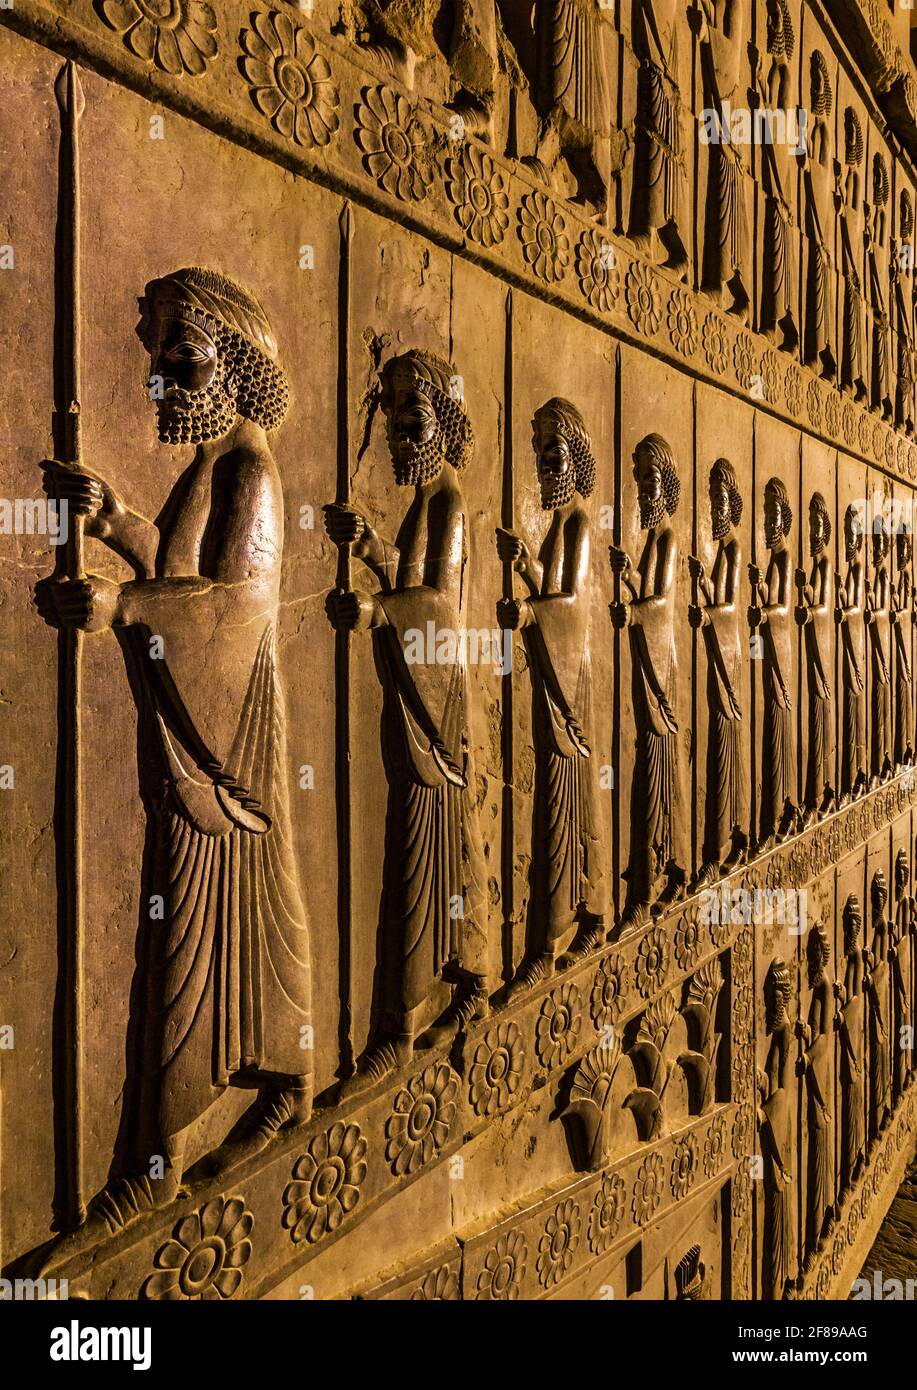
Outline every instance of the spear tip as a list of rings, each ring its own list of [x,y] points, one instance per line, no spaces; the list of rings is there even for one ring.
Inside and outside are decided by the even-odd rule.
[[[85,99],[77,65],[72,60],[68,60],[61,69],[55,82],[55,93],[61,112],[78,120],[85,108]]]
[[[347,244],[351,241],[353,234],[353,213],[351,201],[347,200],[344,204],[339,217],[339,225],[342,238]]]

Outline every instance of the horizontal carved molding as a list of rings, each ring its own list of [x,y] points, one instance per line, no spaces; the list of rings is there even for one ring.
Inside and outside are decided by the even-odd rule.
[[[286,134],[253,106],[251,85],[242,74],[247,52],[239,40],[254,16],[273,13],[269,8],[237,3],[221,6],[218,51],[200,75],[183,70],[174,75],[132,53],[123,37],[102,22],[90,0],[77,0],[66,18],[41,0],[18,0],[14,10],[0,11],[1,22],[51,47],[310,180],[345,195],[620,340],[628,342],[838,448],[895,476],[917,481],[917,444],[862,404],[817,376],[794,355],[782,350],[663,267],[648,263],[628,240],[600,226],[531,175],[530,171],[468,135],[458,142],[450,138],[450,111],[417,99],[353,45],[303,29],[305,42],[328,63],[335,96],[328,98],[328,143],[309,146]],[[423,144],[415,163],[370,177],[360,148],[380,139],[385,115]],[[471,184],[499,195],[501,239],[491,246],[465,193]],[[602,245],[611,247],[614,268],[601,268]],[[754,183],[763,216],[763,193]]]

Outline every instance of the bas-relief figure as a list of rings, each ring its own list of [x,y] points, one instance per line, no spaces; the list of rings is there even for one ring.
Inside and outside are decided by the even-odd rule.
[[[832,986],[827,977],[826,970],[830,957],[830,946],[824,925],[817,920],[809,930],[806,949],[807,971],[810,999],[807,1019],[797,1021],[796,1029],[801,1045],[799,1068],[805,1083],[806,1105],[807,1181],[806,1185],[804,1242],[806,1259],[811,1263],[816,1253],[822,1249],[832,1216],[831,1175],[833,1164],[831,1149],[831,1114],[835,1068],[833,1038],[834,1011]]]
[[[482,891],[483,871],[469,743],[469,709],[464,651],[457,642],[451,662],[436,659],[440,645],[416,661],[411,639],[429,630],[458,636],[466,630],[468,515],[461,475],[473,452],[473,432],[463,403],[451,394],[455,375],[449,364],[430,352],[414,350],[393,358],[383,367],[381,401],[397,485],[412,491],[395,543],[381,538],[367,517],[352,507],[332,503],[325,508],[326,528],[335,545],[348,545],[378,581],[377,591],[332,592],[326,601],[330,620],[339,631],[373,633],[384,697],[383,748],[389,791],[374,1037],[354,1076],[344,1082],[340,1094],[346,1097],[409,1059],[413,1050],[445,1042],[465,1022],[486,1012],[486,908]],[[432,1021],[422,1017],[438,983],[445,979],[456,986],[451,1003]]]
[[[806,283],[804,360],[829,380],[836,375],[836,360],[834,340],[834,310],[833,271],[827,233],[830,220],[833,216],[833,136],[832,125],[833,95],[827,63],[821,51],[816,49],[810,57],[810,90],[809,127],[800,161],[802,165],[808,246],[808,269]]]
[[[891,662],[890,643],[892,588],[889,570],[889,535],[885,519],[877,514],[873,521],[872,550],[872,572],[866,583],[866,609],[864,615],[869,635],[871,680],[870,689],[871,701],[870,786],[877,786],[892,775],[891,678]]]
[[[889,1030],[890,986],[888,957],[889,929],[887,917],[888,888],[884,873],[880,870],[874,874],[871,884],[872,936],[870,948],[864,953],[866,994],[868,1003],[869,1075],[868,1113],[869,1117],[868,1137],[871,1147],[888,1122],[891,1102],[891,1039]]]
[[[914,923],[914,900],[910,892],[910,867],[906,850],[901,849],[896,856],[894,870],[894,915],[889,924],[889,954],[891,983],[892,1094],[896,1103],[908,1085],[912,1073],[913,1051],[913,1036],[911,1016],[911,994],[913,987],[910,958]]]
[[[792,1143],[795,1096],[792,1061],[793,1026],[787,1013],[792,994],[789,973],[784,960],[777,958],[771,962],[764,982],[765,1026],[769,1041],[765,1063],[758,1076],[758,1123],[764,1170],[763,1287],[765,1298],[782,1299],[788,1281],[794,1275],[793,1247],[794,1243],[792,1207],[795,1164]]]
[[[842,651],[841,668],[842,699],[841,722],[841,805],[865,793],[868,785],[866,766],[866,689],[867,671],[866,648],[866,581],[863,554],[864,533],[860,509],[853,503],[846,508],[844,520],[844,544],[847,569],[843,582],[837,585],[837,606],[835,615],[839,628]]]
[[[698,15],[705,111],[712,111],[721,138],[707,145],[709,163],[703,277],[703,287],[717,295],[724,309],[745,318],[749,307],[749,289],[745,169],[737,146],[731,141],[723,123],[724,104],[732,107],[745,105],[739,82],[745,55],[746,6],[742,0],[700,0]]]
[[[895,533],[896,561],[896,573],[892,589],[890,613],[895,681],[893,759],[896,770],[914,763],[913,729],[914,724],[912,650],[915,609],[915,597],[912,573],[913,553],[913,539],[911,531],[902,525]]]
[[[686,857],[682,842],[684,819],[676,699],[677,664],[676,645],[676,610],[677,538],[671,520],[677,510],[681,489],[676,462],[670,446],[659,434],[647,435],[634,450],[634,468],[641,527],[647,535],[636,568],[627,553],[613,546],[608,549],[612,570],[628,597],[611,605],[614,624],[629,629],[636,745],[630,805],[630,854],[627,871],[627,901],[621,925],[627,930],[678,898],[686,883]]]
[[[72,582],[45,581],[37,590],[38,609],[49,624],[92,632],[115,628],[124,651],[138,710],[140,788],[148,826],[141,901],[162,907],[142,917],[132,995],[126,1096],[116,1163],[110,1180],[91,1205],[87,1226],[69,1241],[119,1229],[140,1213],[174,1199],[182,1179],[187,1132],[228,1085],[255,1088],[260,1094],[222,1153],[224,1159],[258,1151],[280,1129],[308,1120],[312,1102],[311,1047],[302,1046],[311,1019],[309,933],[292,849],[284,718],[275,647],[283,546],[283,497],[267,433],[281,424],[289,395],[271,328],[261,305],[240,285],[213,271],[190,267],[149,283],[137,332],[150,357],[161,441],[170,445],[195,445],[194,455],[153,523],[131,510],[108,481],[87,472],[46,464],[46,490],[86,518],[85,531],[128,561],[137,578],[122,585],[94,576]],[[150,1179],[151,1157],[165,1155],[165,1176]]]
[[[797,620],[803,628],[808,714],[805,797],[806,823],[810,823],[818,816],[829,814],[836,806],[834,755],[835,748],[833,703],[834,665],[831,639],[834,610],[834,569],[828,550],[831,537],[831,523],[824,497],[818,492],[811,497],[809,512],[809,546],[812,559],[811,571],[797,569],[796,578],[800,601],[797,607]]]
[[[761,176],[765,199],[760,329],[787,352],[795,352],[800,336],[797,309],[798,277],[792,188],[795,181],[795,167],[785,142],[765,142],[761,146]],[[767,62],[756,62],[755,77],[758,97],[768,112],[790,112],[797,107],[795,62],[796,38],[787,0],[766,0],[766,28]]]
[[[634,178],[630,226],[631,235],[653,259],[661,259],[666,267],[684,274],[688,265],[687,236],[681,204],[681,184],[684,176],[678,65],[678,40],[684,13],[683,0],[634,0],[632,37],[639,64]]]
[[[748,566],[753,598],[748,617],[761,645],[763,693],[762,774],[762,799],[760,825],[760,844],[783,840],[795,830],[799,817],[795,785],[796,766],[793,689],[794,614],[792,600],[793,562],[787,542],[793,520],[786,486],[775,476],[766,484],[764,502],[765,543],[771,555],[764,576],[755,564]]]
[[[843,306],[840,387],[858,400],[865,400],[867,393],[867,374],[862,265],[864,231],[863,212],[862,167],[864,155],[862,128],[856,111],[848,105],[844,114],[844,166],[839,170],[838,189],[840,256],[843,285]]]
[[[865,1157],[866,1130],[865,1125],[865,1108],[864,955],[860,940],[862,917],[859,900],[855,895],[849,895],[843,908],[844,958],[844,983],[835,982],[834,988],[837,1004],[837,1025],[839,1041],[839,1072],[841,1088],[841,1131],[839,1191],[847,1190],[859,1177]]]
[[[536,69],[537,102],[542,123],[536,158],[549,169],[558,155],[564,157],[577,181],[576,201],[584,202],[599,214],[607,213],[611,170],[612,83],[613,28],[604,9],[591,0],[546,0],[535,7]]]
[[[911,191],[902,187],[899,199],[898,237],[891,240],[891,261],[895,326],[896,356],[895,405],[894,419],[896,428],[913,436],[915,428],[914,397],[915,382],[914,365],[913,307],[914,291],[914,207]]]
[[[873,158],[871,200],[866,209],[866,230],[865,239],[870,290],[871,319],[870,378],[870,405],[888,421],[894,416],[891,390],[890,319],[888,300],[887,233],[887,207],[889,195],[889,178],[887,166],[881,153],[877,152]]]
[[[510,990],[511,994],[553,973],[556,952],[575,925],[578,929],[562,961],[568,965],[602,943],[605,937],[602,858],[598,813],[598,774],[594,749],[589,635],[591,526],[586,503],[595,487],[596,467],[590,439],[580,412],[569,401],[554,397],[536,411],[533,421],[533,440],[543,508],[551,517],[536,559],[526,542],[512,530],[497,529],[498,556],[515,569],[528,591],[528,597],[504,599],[498,609],[503,630],[522,630],[532,684],[535,773],[529,934],[525,962]]]
[[[717,547],[709,576],[698,557],[689,557],[689,569],[696,586],[697,602],[689,607],[689,622],[702,631],[706,656],[708,728],[703,860],[696,887],[703,887],[742,862],[748,850],[746,777],[743,761],[741,687],[744,659],[740,631],[739,589],[742,571],[741,543],[737,531],[744,508],[734,469],[728,459],[716,460],[709,476],[709,501],[712,535]]]

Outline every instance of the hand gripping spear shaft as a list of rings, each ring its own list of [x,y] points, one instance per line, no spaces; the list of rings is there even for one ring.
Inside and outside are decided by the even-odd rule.
[[[82,632],[65,628],[58,635],[58,690],[59,722],[56,803],[59,964],[56,1007],[58,1068],[55,1085],[60,1121],[56,1128],[58,1153],[55,1216],[64,1230],[76,1229],[85,1219],[82,1191],[82,1035],[83,903],[81,823],[80,676]],[[60,461],[78,467],[81,459],[80,383],[80,198],[79,129],[85,101],[76,66],[69,60],[60,71],[54,87],[61,121],[60,210],[57,263],[60,330],[58,344],[56,447]],[[76,580],[83,577],[83,517],[69,510],[64,520],[65,540],[56,550],[54,578]]]

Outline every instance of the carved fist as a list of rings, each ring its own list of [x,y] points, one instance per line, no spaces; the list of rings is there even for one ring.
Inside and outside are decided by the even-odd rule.
[[[631,567],[630,557],[622,550],[612,545],[609,548],[609,560],[611,569],[614,574],[623,576],[627,574]]]
[[[765,618],[764,612],[760,606],[754,605],[750,605],[748,609],[748,623],[751,628],[756,628],[764,624]]]
[[[760,568],[753,562],[748,564],[748,575],[750,584],[754,589],[762,583],[762,574]]]
[[[104,480],[74,465],[53,460],[42,460],[41,465],[44,472],[43,489],[47,496],[57,501],[66,501],[68,509],[72,514],[87,517],[86,533],[101,539],[109,532],[108,519],[118,510],[120,503],[114,491]]]
[[[626,628],[630,622],[631,617],[630,606],[624,603],[613,603],[609,605],[609,609],[613,626],[620,629]]]
[[[533,620],[533,615],[531,607],[527,599],[504,598],[497,604],[497,615],[500,626],[503,630],[516,631],[528,626]]]
[[[689,574],[692,579],[702,583],[706,578],[705,566],[699,558],[690,554],[688,557],[688,564]]]
[[[502,528],[496,528],[497,551],[501,561],[512,564],[515,569],[519,570],[527,564],[530,557],[528,548],[522,539],[513,531]]]
[[[323,506],[325,529],[332,542],[339,547],[357,543],[363,536],[367,528],[367,521],[357,510],[342,504],[333,503]]]
[[[709,625],[709,616],[704,608],[699,605],[691,603],[688,608],[688,612],[689,622],[692,628],[698,629]]]
[[[98,576],[89,576],[73,581],[45,580],[36,585],[34,600],[39,615],[50,627],[75,629],[87,632],[101,631],[112,626],[119,616],[121,586]]]
[[[340,632],[363,631],[383,625],[386,621],[384,611],[374,595],[358,590],[343,592],[336,589],[327,596],[325,605],[328,618],[335,630]]]
[[[795,615],[796,621],[800,626],[804,626],[812,620],[812,612],[810,608],[804,604],[798,604],[795,609]]]

